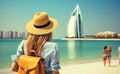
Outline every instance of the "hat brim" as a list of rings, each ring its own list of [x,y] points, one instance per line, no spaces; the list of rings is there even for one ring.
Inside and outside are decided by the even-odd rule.
[[[36,28],[34,25],[34,21],[32,20],[29,22],[28,23],[26,26],[27,31],[30,33],[37,35],[42,35],[47,34],[53,31],[53,29],[54,31],[57,25],[57,23],[56,19],[52,18],[49,18],[50,22],[50,23],[47,27],[41,28]]]

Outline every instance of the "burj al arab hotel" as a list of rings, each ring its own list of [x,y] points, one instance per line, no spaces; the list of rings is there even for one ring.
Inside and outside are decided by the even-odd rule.
[[[78,4],[77,4],[70,17],[68,24],[67,32],[67,36],[65,37],[70,38],[82,38],[83,36],[83,30],[82,17],[80,8]]]

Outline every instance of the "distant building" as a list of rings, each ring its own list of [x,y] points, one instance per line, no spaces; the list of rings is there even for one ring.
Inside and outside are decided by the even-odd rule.
[[[91,38],[89,39],[94,38],[97,36],[93,35],[85,35],[85,38]]]
[[[13,33],[13,38],[17,39],[18,37],[18,32],[16,31],[14,32]]]
[[[0,38],[3,38],[3,31],[0,31]]]
[[[4,35],[4,38],[9,39],[10,38],[9,35],[9,31],[6,31]]]
[[[0,39],[23,39],[27,38],[28,34],[29,33],[23,32],[11,31],[0,31]]]
[[[26,33],[25,32],[21,32],[20,34],[19,32],[19,37],[17,38],[26,38]]]
[[[9,38],[12,39],[13,39],[13,34],[14,36],[13,31],[9,31]]]
[[[78,4],[77,4],[75,8],[72,13],[68,23],[67,36],[65,37],[70,38],[79,38],[83,37],[83,30],[82,17],[80,8]]]
[[[101,32],[97,33],[96,37],[99,38],[118,38],[118,34],[116,32],[108,31],[104,31],[106,32]]]

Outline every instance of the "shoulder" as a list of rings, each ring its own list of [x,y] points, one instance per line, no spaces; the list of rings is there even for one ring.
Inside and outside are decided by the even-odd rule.
[[[47,42],[46,41],[45,46],[55,47],[53,46],[58,46],[58,44],[54,42]]]
[[[19,47],[23,46],[23,44],[24,44],[26,40],[22,40],[19,44]]]
[[[22,44],[27,40],[23,40],[19,43]]]
[[[46,42],[43,48],[51,51],[58,51],[59,48],[57,43],[53,42]]]

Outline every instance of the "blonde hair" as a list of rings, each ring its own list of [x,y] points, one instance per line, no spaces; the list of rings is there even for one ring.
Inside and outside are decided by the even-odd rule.
[[[28,36],[26,44],[27,44],[27,54],[29,54],[30,50],[35,50],[37,54],[37,56],[39,56],[41,51],[43,47],[46,42],[52,40],[52,33],[48,33],[50,34],[40,35],[29,34],[29,36]]]

